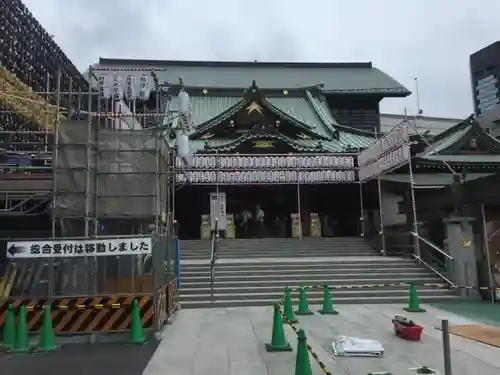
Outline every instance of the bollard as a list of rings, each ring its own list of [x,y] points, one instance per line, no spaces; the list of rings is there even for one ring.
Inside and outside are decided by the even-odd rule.
[[[292,323],[297,323],[298,321],[294,314],[291,293],[290,289],[287,286],[285,289],[284,304],[283,308],[285,319],[287,322]]]
[[[311,315],[315,314],[309,309],[307,298],[307,293],[306,289],[304,285],[300,285],[299,303],[298,310],[294,313],[297,315]]]
[[[312,375],[312,371],[309,356],[309,352],[307,346],[307,340],[305,332],[302,328],[298,332],[298,339],[295,370],[295,375]]]
[[[450,340],[449,333],[449,324],[448,320],[442,320],[442,337],[443,345],[444,365],[445,375],[452,375],[451,358]]]
[[[419,299],[417,291],[415,284],[411,283],[410,282],[409,291],[409,296],[408,307],[403,309],[404,310],[408,312],[426,312],[426,310],[421,308],[419,304]]]
[[[49,305],[44,305],[44,313],[43,320],[42,329],[39,342],[37,349],[39,351],[49,352],[57,350],[57,346],[55,340],[55,336],[52,321],[51,310]]]
[[[328,284],[324,284],[324,294],[322,307],[319,311],[320,314],[328,315],[335,315],[340,313],[334,309],[332,298],[330,293]]]
[[[1,349],[8,350],[12,349],[14,347],[16,336],[16,331],[15,316],[13,306],[9,304],[5,317],[2,335],[2,341],[0,347]]]
[[[131,315],[132,313],[131,330],[131,334],[130,343],[135,344],[144,344],[147,340],[144,334],[142,324],[138,302],[135,298],[132,304],[132,308]]]
[[[19,309],[18,321],[17,325],[16,336],[13,348],[10,350],[14,353],[29,353],[31,350],[29,342],[28,330],[27,325],[27,314],[25,306],[21,306]]]
[[[288,351],[292,351],[291,345],[287,341],[285,335],[283,324],[283,321],[280,309],[280,304],[276,303],[274,307],[273,320],[272,334],[271,343],[267,343],[265,346],[267,352]]]

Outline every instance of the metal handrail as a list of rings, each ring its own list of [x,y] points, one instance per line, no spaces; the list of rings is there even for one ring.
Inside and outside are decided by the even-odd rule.
[[[428,240],[422,237],[416,233],[415,232],[411,232],[409,233],[418,239],[419,239],[435,250],[437,251],[450,260],[451,260],[455,259],[437,246]]]
[[[214,273],[216,260],[217,250],[217,245],[220,239],[219,232],[219,221],[216,217],[214,226],[214,230],[212,234],[211,248],[210,263],[210,280],[211,294],[213,298],[214,292],[214,287],[213,289],[214,279]]]
[[[431,266],[421,258],[421,257],[414,254],[412,254],[414,258],[421,262],[428,268],[440,277],[452,287],[456,287],[456,285],[450,280],[441,273]]]

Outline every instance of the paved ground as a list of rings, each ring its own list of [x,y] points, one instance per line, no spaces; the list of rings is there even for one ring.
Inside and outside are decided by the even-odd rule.
[[[468,318],[474,320],[482,321],[490,325],[496,326],[500,326],[500,302],[493,304],[487,301],[469,301],[464,301],[452,303],[444,303],[434,304],[433,306]]]
[[[164,339],[142,375],[163,375],[167,373],[178,375],[280,375],[294,373],[295,353],[267,353],[263,345],[270,340],[272,308],[250,307],[241,308],[190,310],[180,311],[173,325],[166,330]],[[425,327],[422,342],[412,343],[396,338],[393,334],[390,320],[396,314],[402,314],[401,305],[345,305],[339,307],[340,316],[324,316],[318,315],[302,317],[299,324],[308,334],[308,341],[333,374],[344,374],[363,375],[369,372],[390,371],[399,375],[410,374],[408,368],[424,364],[443,372],[441,332],[432,328],[440,324],[440,318],[448,318],[451,324],[467,324],[475,322],[428,306],[428,313],[407,315]],[[500,373],[500,350],[462,338],[451,336],[453,375],[468,375],[472,374],[491,375]],[[331,342],[337,334],[376,339],[382,343],[386,351],[385,358],[336,358],[332,357]],[[288,326],[285,331],[291,343],[295,347],[295,333]],[[324,374],[311,357],[313,374]]]
[[[121,344],[73,344],[63,345],[60,350],[54,353],[26,355],[8,355],[0,353],[0,375],[51,375],[55,374],[88,375],[108,375],[112,374],[123,375],[140,375],[146,366],[157,346],[156,341],[140,346],[133,346]]]

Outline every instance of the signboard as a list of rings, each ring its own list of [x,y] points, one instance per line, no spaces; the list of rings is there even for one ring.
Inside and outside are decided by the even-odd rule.
[[[369,148],[359,154],[358,159],[358,166],[362,167],[372,163],[379,159],[383,155],[408,143],[409,141],[409,124],[403,123],[394,128],[382,138],[378,140]]]
[[[218,229],[224,232],[227,228],[226,211],[226,193],[210,193],[210,207],[211,229],[214,230],[215,228],[215,220],[218,219],[219,221]]]
[[[410,161],[410,145],[405,145],[397,149],[396,149],[381,157],[376,161],[366,166],[360,167],[358,174],[359,181],[364,181],[374,177],[376,177],[384,173],[404,165]]]
[[[359,181],[364,181],[404,165],[410,161],[409,130],[409,124],[403,123],[394,128],[387,134],[373,145],[358,155],[358,164],[359,168],[358,177]]]
[[[29,258],[60,258],[96,256],[120,256],[131,255],[150,254],[152,249],[152,239],[149,237],[140,237],[138,238],[100,239],[91,240],[31,241],[9,242],[7,246],[7,257],[16,259]]]

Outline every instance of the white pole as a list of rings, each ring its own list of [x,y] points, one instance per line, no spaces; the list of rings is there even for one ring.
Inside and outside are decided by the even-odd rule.
[[[381,183],[380,174],[377,174],[377,185],[378,193],[379,207],[380,229],[379,234],[381,238],[381,247],[382,247],[381,251],[382,255],[386,255],[386,249],[385,236],[384,225],[383,204]],[[377,128],[374,128],[374,131],[376,142],[378,142],[378,133]]]
[[[495,292],[493,289],[493,279],[491,262],[489,242],[488,237],[486,217],[485,213],[484,204],[481,204],[481,211],[483,231],[484,250],[486,254],[487,266],[488,268],[489,288],[492,303],[495,303]]]
[[[301,208],[300,187],[300,181],[299,177],[300,169],[299,171],[298,157],[297,160],[297,201],[299,221],[299,240],[302,240],[302,227]]]

